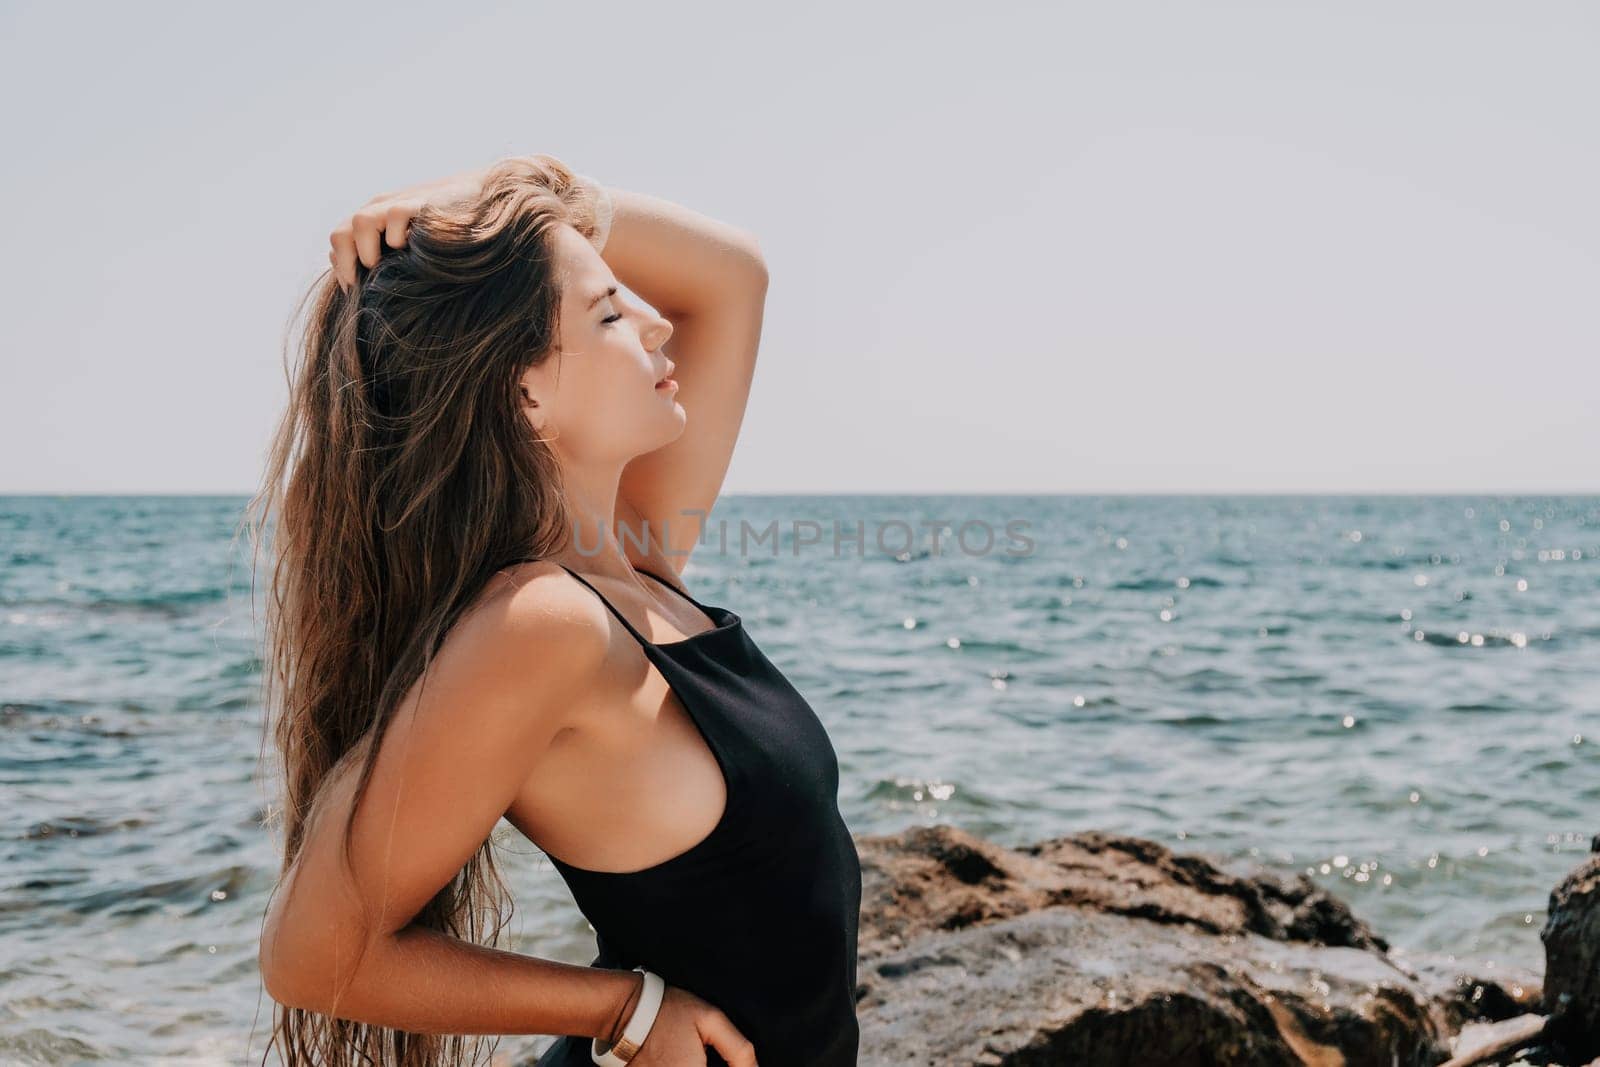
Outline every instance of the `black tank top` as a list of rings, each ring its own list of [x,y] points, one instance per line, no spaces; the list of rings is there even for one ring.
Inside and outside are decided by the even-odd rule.
[[[598,952],[591,966],[624,969],[643,966],[722,1010],[753,1044],[761,1067],[856,1067],[859,1039],[855,1002],[861,875],[858,850],[837,806],[839,771],[835,750],[820,720],[798,691],[756,645],[734,610],[700,603],[650,572],[643,572],[693,604],[714,623],[713,628],[670,643],[650,643],[588,580],[562,566],[603,601],[667,682],[706,742],[722,771],[726,792],[725,812],[709,834],[692,847],[656,865],[632,872],[602,872],[576,867],[546,853],[596,932]],[[592,1067],[589,1037],[562,1036],[537,1061],[535,1067]],[[727,1067],[715,1047],[706,1046],[707,1067]]]

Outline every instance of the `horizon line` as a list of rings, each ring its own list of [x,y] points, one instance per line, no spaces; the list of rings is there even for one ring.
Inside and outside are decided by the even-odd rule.
[[[1379,496],[1402,495],[1438,497],[1499,496],[1600,496],[1600,488],[1565,489],[1490,488],[1482,489],[1210,489],[1070,490],[1048,489],[974,490],[724,490],[717,499],[748,497],[844,497],[848,496],[915,497],[960,496],[977,497],[1214,496]],[[162,490],[37,490],[33,491],[0,491],[0,499],[159,497],[213,498],[250,498],[256,491]]]

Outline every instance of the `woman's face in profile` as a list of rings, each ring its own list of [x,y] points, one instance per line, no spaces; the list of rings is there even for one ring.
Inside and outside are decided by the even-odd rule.
[[[525,372],[521,380],[525,395],[539,402],[522,410],[564,462],[623,465],[636,456],[656,449],[679,437],[688,418],[672,387],[656,387],[672,370],[672,363],[661,348],[673,332],[672,323],[643,304],[624,296],[612,271],[589,241],[570,225],[561,224],[552,233],[564,282],[557,354]]]

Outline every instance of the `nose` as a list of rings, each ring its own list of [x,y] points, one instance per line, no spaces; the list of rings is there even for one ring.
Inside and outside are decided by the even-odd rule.
[[[651,333],[651,343],[646,347],[653,351],[660,348],[671,336],[673,332],[673,327],[670,321],[663,316],[657,315]]]

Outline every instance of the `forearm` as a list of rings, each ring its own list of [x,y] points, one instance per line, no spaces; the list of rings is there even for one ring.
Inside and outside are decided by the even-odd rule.
[[[668,318],[691,315],[727,300],[730,293],[766,283],[766,268],[757,240],[750,232],[706,216],[674,202],[639,192],[607,186],[614,205],[612,228],[601,255],[623,283]]]
[[[416,1033],[449,1034],[569,1034],[608,1037],[616,1032],[640,985],[639,974],[629,971],[569,964],[477,945],[434,930],[413,926],[371,944],[352,981],[334,1005],[334,982],[304,983],[286,1003],[323,1014]]]

